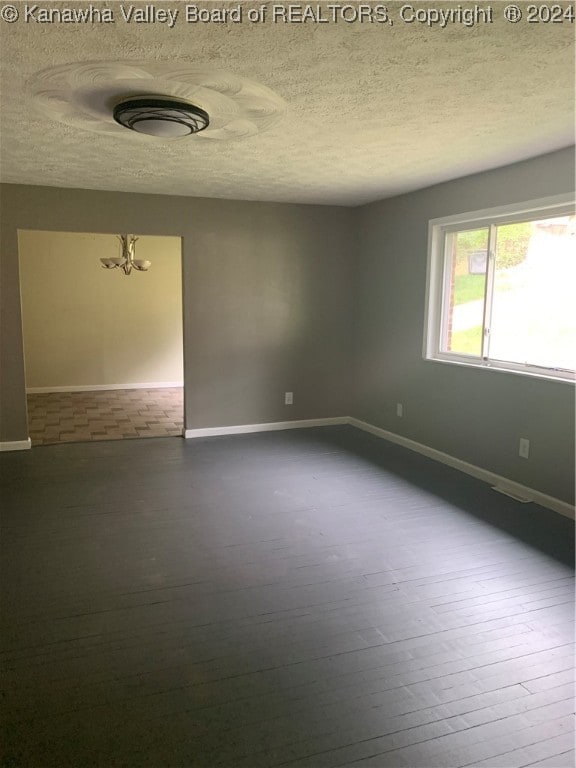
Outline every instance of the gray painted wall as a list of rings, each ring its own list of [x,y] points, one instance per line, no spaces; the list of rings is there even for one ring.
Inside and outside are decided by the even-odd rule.
[[[353,211],[339,208],[241,202],[10,185],[1,186],[1,280],[0,441],[26,440],[27,430],[19,283],[17,229],[22,229],[182,236],[183,265],[185,400],[186,428],[195,428],[334,416],[346,414],[350,400],[351,312],[351,269],[350,248]],[[294,406],[284,406],[284,391],[294,391]]]
[[[431,218],[574,191],[574,155],[573,148],[356,209],[255,203],[5,185],[1,188],[1,233],[0,328],[1,334],[0,441],[23,440],[27,435],[16,229],[178,235],[183,238],[184,344],[187,428],[351,415],[455,456],[566,501],[572,501],[574,488],[574,387],[567,384],[423,361],[422,356],[428,222]],[[518,458],[518,436],[531,439],[530,460]],[[295,406],[283,406],[283,391],[295,392]],[[403,420],[394,415],[397,401],[406,406]]]
[[[574,191],[574,148],[369,205],[358,210],[358,252],[355,312],[355,417],[412,439],[571,503],[574,493],[574,386],[501,372],[472,369],[422,360],[426,276],[428,219]],[[529,461],[518,457],[519,436],[531,439]],[[396,417],[397,402],[404,404],[404,418]]]

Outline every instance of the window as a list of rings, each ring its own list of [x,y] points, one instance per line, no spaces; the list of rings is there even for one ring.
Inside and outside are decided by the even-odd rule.
[[[431,221],[429,229],[429,255],[424,357],[428,359],[512,371],[558,379],[574,380],[576,367],[576,218],[573,201],[565,195],[522,205],[476,212]]]

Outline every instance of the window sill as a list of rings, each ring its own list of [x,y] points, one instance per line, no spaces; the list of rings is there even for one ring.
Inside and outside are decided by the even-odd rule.
[[[503,374],[508,374],[542,380],[557,383],[572,384],[576,384],[576,374],[568,372],[565,373],[556,371],[542,372],[532,369],[523,370],[493,363],[475,362],[477,361],[469,360],[435,357],[424,357],[425,362],[445,364],[490,372],[497,372]]]

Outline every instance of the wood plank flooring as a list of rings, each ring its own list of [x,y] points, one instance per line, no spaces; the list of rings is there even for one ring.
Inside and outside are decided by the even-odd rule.
[[[574,654],[574,524],[555,513],[508,499],[477,480],[347,426],[188,441],[173,438],[49,446],[2,456],[2,692],[4,768],[185,768],[227,766],[238,768],[328,768],[334,766],[435,768],[549,766],[574,766]]]

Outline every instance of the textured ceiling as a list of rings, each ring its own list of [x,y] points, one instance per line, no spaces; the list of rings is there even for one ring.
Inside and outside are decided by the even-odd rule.
[[[442,29],[399,20],[400,3],[387,3],[393,25],[374,23],[273,23],[270,14],[275,3],[203,3],[207,9],[243,7],[243,23],[186,23],[186,2],[157,2],[155,8],[179,10],[179,18],[172,28],[162,23],[126,23],[120,9],[130,3],[92,2],[92,8],[113,10],[115,24],[43,23],[23,20],[25,4],[15,1],[22,18],[12,25],[0,20],[2,77],[0,90],[2,181],[15,183],[254,200],[355,205],[540,154],[574,143],[574,26],[567,23],[509,23],[503,19],[503,3],[493,2],[494,23],[469,27],[453,23]],[[171,142],[143,142],[130,133],[102,135],[72,127],[43,116],[34,107],[30,83],[40,70],[59,65],[104,60],[163,62],[231,72],[274,90],[288,105],[281,121],[263,133],[236,141],[201,142],[192,138]],[[39,3],[41,9],[88,8],[89,4],[71,1]],[[269,6],[265,23],[249,23],[247,9]],[[457,3],[443,2],[434,7],[457,8]]]
[[[209,115],[209,123],[195,139],[195,143],[238,140],[254,136],[272,127],[284,116],[286,103],[268,88],[232,73],[165,62],[131,62],[129,66],[121,62],[88,62],[43,69],[27,86],[33,91],[36,106],[50,118],[84,131],[88,130],[107,135],[114,134],[120,140],[147,142],[150,150],[158,147],[158,136],[151,137],[145,133],[129,133],[115,121],[113,108],[124,101],[127,95],[139,98],[160,94],[163,105],[166,98],[179,100],[199,106]],[[189,138],[180,140],[188,144]]]

